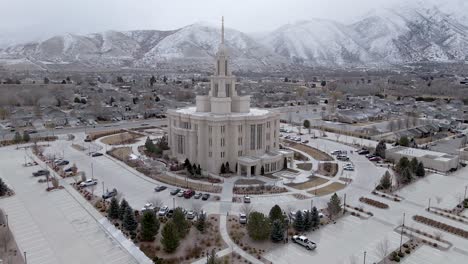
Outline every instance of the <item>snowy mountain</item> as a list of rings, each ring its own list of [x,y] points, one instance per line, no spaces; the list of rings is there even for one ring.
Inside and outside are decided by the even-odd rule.
[[[416,4],[407,4],[371,11],[353,23],[346,24],[324,19],[313,19],[285,25],[270,33],[255,37],[232,29],[227,29],[225,35],[234,70],[261,71],[281,70],[297,66],[327,66],[331,67],[373,65],[390,65],[430,61],[439,62],[468,61],[468,21],[466,13],[468,6],[465,0],[449,0],[458,3],[450,5],[435,1],[436,5],[425,4],[421,1]],[[204,23],[198,23],[171,31],[144,30],[128,31],[112,31],[87,35],[66,34],[42,41],[10,46],[0,51],[0,66],[21,64],[23,68],[44,69],[116,69],[124,68],[157,69],[209,70],[213,69],[213,58],[220,41],[220,30],[218,26]]]

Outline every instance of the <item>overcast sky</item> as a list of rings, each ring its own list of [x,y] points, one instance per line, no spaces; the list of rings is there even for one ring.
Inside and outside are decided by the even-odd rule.
[[[44,39],[53,35],[67,33],[77,33],[81,34],[111,30],[156,29],[173,29],[197,22],[202,21],[218,23],[221,16],[225,16],[226,26],[246,32],[262,32],[272,30],[284,24],[312,18],[327,18],[347,22],[366,13],[370,10],[394,4],[404,0],[0,0],[2,11],[0,18],[0,42],[10,39],[32,40],[40,38]],[[457,1],[468,1],[468,0],[453,0]]]

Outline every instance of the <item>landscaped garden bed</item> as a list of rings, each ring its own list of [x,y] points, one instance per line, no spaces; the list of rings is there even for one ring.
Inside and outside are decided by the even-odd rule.
[[[417,215],[416,215],[412,218],[417,222],[422,223],[433,227],[450,233],[456,235],[460,236],[464,238],[468,238],[468,231],[437,221],[423,216]]]
[[[345,188],[346,186],[347,185],[337,182],[333,182],[333,183],[317,189],[308,191],[308,193],[312,194],[316,196],[324,196],[329,194],[334,193]]]
[[[102,139],[101,142],[108,145],[115,145],[132,144],[136,143],[138,138],[140,138],[144,135],[138,133],[132,132],[124,132],[117,134],[108,136]]]
[[[289,145],[293,150],[295,149],[303,152],[309,155],[316,160],[321,161],[334,161],[333,157],[326,153],[318,149],[302,144],[296,143],[291,141],[287,141]]]
[[[372,190],[372,194],[380,197],[385,198],[392,201],[399,202],[403,199],[402,198],[396,195],[389,194],[374,190],[373,192]]]
[[[362,207],[352,206],[348,204],[346,204],[345,207],[345,212],[350,212],[351,215],[354,216],[364,219],[367,219],[373,216],[373,213],[368,211],[365,211]]]
[[[287,183],[285,184],[286,186],[300,190],[304,190],[321,185],[328,182],[330,180],[325,179],[315,176],[309,176],[307,181],[299,183]]]
[[[361,197],[359,200],[359,201],[375,207],[382,209],[387,209],[390,207],[386,204],[366,197]]]
[[[452,220],[460,222],[466,224],[468,224],[468,217],[466,217],[462,215],[456,215],[450,212],[445,212],[444,210],[434,207],[430,207],[432,208],[428,208],[427,211]]]
[[[301,164],[297,164],[297,168],[303,170],[308,171],[312,170],[312,163],[299,163]]]
[[[275,194],[288,192],[287,188],[270,185],[265,185],[261,184],[263,185],[253,186],[248,186],[244,187],[234,186],[233,188],[233,192],[234,194],[243,195],[254,195],[271,194]]]
[[[322,163],[320,163],[318,167],[317,174],[318,174],[329,177],[335,177],[338,171],[338,164],[334,163],[326,162]]]

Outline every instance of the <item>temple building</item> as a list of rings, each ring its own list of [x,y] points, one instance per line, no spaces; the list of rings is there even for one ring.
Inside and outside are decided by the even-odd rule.
[[[287,160],[293,157],[293,151],[279,149],[279,139],[280,117],[279,113],[263,109],[250,108],[250,96],[238,96],[236,89],[236,78],[231,72],[228,53],[224,40],[224,20],[221,30],[221,40],[216,57],[214,74],[211,78],[211,88],[209,94],[204,96],[200,95],[196,97],[196,106],[178,109],[168,110],[168,126],[169,142],[172,156],[183,162],[186,158],[192,163],[199,164],[204,171],[215,174],[219,174],[222,166],[234,173],[248,176],[272,173],[287,167]]]

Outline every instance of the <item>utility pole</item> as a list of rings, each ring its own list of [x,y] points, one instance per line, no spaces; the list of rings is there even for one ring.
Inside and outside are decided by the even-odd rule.
[[[91,172],[92,176],[92,179],[94,179],[94,174],[93,167],[93,163],[91,163],[91,168],[92,174]]]
[[[173,208],[175,211],[175,196],[173,199]]]
[[[429,198],[428,203],[428,209],[426,210],[430,211],[430,208],[431,198]]]
[[[366,256],[367,252],[365,250],[364,253],[364,258],[363,263],[366,264]]]
[[[9,227],[8,216],[8,214],[5,214],[6,219],[6,223],[7,229]]]
[[[104,195],[104,181],[102,181],[102,192]]]
[[[468,187],[468,184],[466,187],[465,185],[464,199],[465,201],[466,199],[466,195]]]
[[[25,264],[27,264],[26,250],[25,252],[24,250],[24,258]]]

